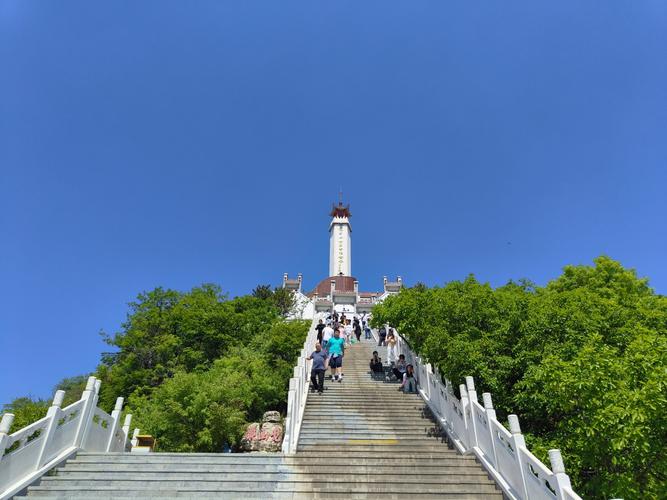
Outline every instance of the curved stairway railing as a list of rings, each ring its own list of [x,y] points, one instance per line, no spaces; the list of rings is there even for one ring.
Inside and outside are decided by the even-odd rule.
[[[282,452],[285,454],[292,454],[296,452],[299,435],[309,389],[310,370],[312,362],[305,359],[314,351],[317,340],[317,332],[315,328],[320,319],[324,319],[324,314],[318,313],[314,317],[302,349],[293,372],[293,377],[289,380],[288,400],[288,404],[286,416],[284,423],[284,436],[282,446]]]
[[[551,470],[527,449],[517,415],[508,415],[510,430],[497,420],[490,393],[482,393],[483,405],[479,403],[472,376],[466,377],[466,383],[459,386],[461,398],[456,397],[449,381],[442,378],[437,369],[417,356],[406,339],[395,329],[397,335],[396,356],[405,355],[406,362],[413,365],[417,376],[419,394],[427,404],[442,428],[458,451],[464,454],[474,454],[509,499],[521,500],[582,500],[571,488],[570,479],[566,473],[560,451],[556,449],[549,450]],[[379,340],[377,330],[372,330],[375,341]]]
[[[9,432],[15,416],[10,413],[3,414],[0,424],[0,500],[9,499],[39,478],[45,473],[80,450],[99,452],[123,452],[130,446],[128,436],[132,415],[127,415],[121,428],[120,419],[124,399],[120,396],[116,401],[115,408],[110,415],[97,407],[101,382],[94,377],[89,377],[86,387],[80,399],[65,408],[61,408],[65,393],[61,390],[56,391],[52,404],[45,417],[11,434]]]

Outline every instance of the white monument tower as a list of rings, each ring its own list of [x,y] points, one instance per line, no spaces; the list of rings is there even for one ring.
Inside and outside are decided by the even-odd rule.
[[[334,205],[330,214],[332,218],[329,229],[330,235],[330,259],[329,276],[351,276],[351,226],[349,220],[351,216],[349,205],[343,207],[342,196],[337,206]]]

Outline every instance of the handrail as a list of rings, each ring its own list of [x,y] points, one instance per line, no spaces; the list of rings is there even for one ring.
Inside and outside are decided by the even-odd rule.
[[[309,390],[309,377],[312,361],[307,360],[307,357],[314,351],[317,340],[317,332],[315,328],[318,323],[325,315],[321,313],[317,313],[314,317],[296,365],[293,370],[293,377],[289,380],[288,400],[288,404],[284,426],[284,436],[282,446],[282,452],[285,454],[292,454],[296,452],[299,434]]]
[[[61,408],[65,393],[61,390],[56,391],[52,404],[45,417],[11,434],[9,432],[15,416],[10,413],[4,413],[0,422],[0,500],[4,500],[10,498],[25,488],[49,470],[79,450],[109,452],[124,452],[128,446],[128,434],[132,416],[127,414],[124,424],[120,427],[120,417],[124,398],[118,397],[114,410],[111,415],[96,407],[99,395],[100,381],[90,376],[80,399],[65,408]]]
[[[461,453],[474,454],[500,487],[508,498],[519,500],[543,499],[548,500],[582,500],[571,487],[570,479],[565,470],[560,450],[556,449],[549,450],[551,469],[546,466],[527,449],[519,424],[518,415],[508,415],[509,431],[497,420],[490,393],[482,393],[483,405],[479,403],[473,377],[465,377],[465,383],[459,386],[461,398],[455,397],[450,380],[445,380],[444,385],[437,368],[430,363],[426,363],[414,352],[406,338],[394,328],[397,338],[396,355],[404,354],[407,363],[413,364],[417,378],[419,394],[429,407],[449,439]]]

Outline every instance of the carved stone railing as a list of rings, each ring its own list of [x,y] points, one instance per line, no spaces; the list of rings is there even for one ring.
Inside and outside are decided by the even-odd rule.
[[[127,415],[121,428],[120,419],[124,398],[117,399],[114,411],[110,415],[97,407],[100,385],[100,381],[90,376],[81,399],[61,409],[65,391],[56,391],[52,404],[45,417],[9,435],[14,416],[11,412],[3,414],[0,424],[0,499],[10,498],[40,477],[47,471],[79,450],[103,452],[123,452],[129,447],[128,436],[132,415]]]
[[[474,454],[509,499],[526,500],[540,499],[549,500],[581,500],[571,487],[570,480],[566,473],[560,451],[556,449],[549,450],[551,469],[546,466],[527,449],[517,415],[508,415],[510,430],[497,420],[490,393],[482,394],[483,404],[479,403],[472,376],[466,377],[466,383],[459,386],[460,399],[455,396],[450,382],[442,379],[437,369],[417,356],[406,339],[397,332],[396,356],[405,355],[406,362],[413,365],[417,376],[419,394],[428,405],[434,416],[458,451],[465,454]],[[373,330],[374,338],[378,341],[377,332]]]
[[[289,380],[288,400],[288,404],[286,416],[284,423],[284,436],[282,446],[282,452],[285,454],[294,454],[296,450],[302,421],[309,389],[310,370],[312,362],[306,359],[315,349],[315,345],[317,342],[317,332],[315,327],[324,316],[320,313],[315,315],[293,372],[293,377]]]

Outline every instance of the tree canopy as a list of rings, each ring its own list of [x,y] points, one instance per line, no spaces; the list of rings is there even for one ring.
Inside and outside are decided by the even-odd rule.
[[[529,447],[548,464],[546,450],[560,447],[576,490],[586,497],[659,498],[667,489],[667,418],[664,411],[667,406],[667,297],[653,293],[647,281],[612,259],[603,256],[595,259],[595,266],[566,266],[561,276],[541,288],[524,279],[495,289],[469,276],[466,280],[450,282],[442,287],[429,288],[422,286],[404,290],[375,307],[373,321],[378,325],[386,322],[398,328],[420,354],[439,367],[440,372],[456,386],[467,375],[474,375],[478,392],[491,392],[500,418],[510,413],[518,413]]]

